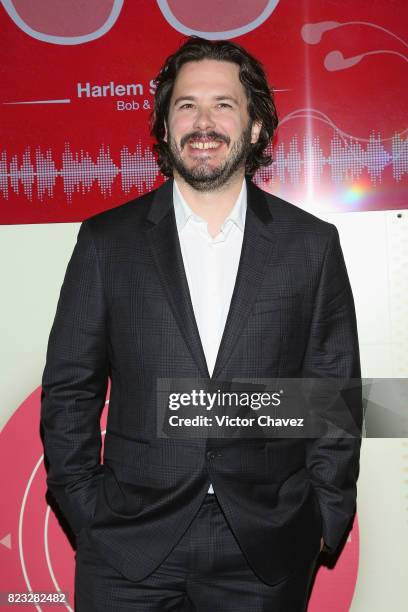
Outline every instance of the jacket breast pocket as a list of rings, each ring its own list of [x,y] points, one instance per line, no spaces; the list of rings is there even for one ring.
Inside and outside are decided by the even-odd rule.
[[[252,308],[252,314],[262,314],[273,313],[277,314],[281,312],[286,312],[294,309],[299,302],[299,297],[296,293],[292,295],[280,295],[268,298],[261,298],[256,300]]]
[[[271,299],[267,299],[263,300],[256,301],[253,305],[252,314],[258,315],[256,314],[273,313],[273,312],[278,313],[281,308],[281,304],[280,300],[276,299],[270,300]]]

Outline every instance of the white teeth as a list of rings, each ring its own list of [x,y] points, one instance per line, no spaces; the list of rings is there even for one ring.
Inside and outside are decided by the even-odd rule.
[[[202,142],[197,141],[189,143],[192,148],[200,149],[203,149],[218,148],[218,147],[220,143],[218,142]]]

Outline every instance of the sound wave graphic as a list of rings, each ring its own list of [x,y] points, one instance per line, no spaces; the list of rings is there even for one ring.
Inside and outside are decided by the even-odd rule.
[[[330,170],[330,179],[333,184],[338,185],[342,183],[357,181],[365,170],[370,180],[374,184],[381,182],[384,171],[388,166],[392,166],[392,178],[397,182],[401,181],[402,177],[408,170],[408,139],[396,133],[391,140],[391,150],[387,151],[384,147],[380,135],[371,134],[367,143],[361,144],[358,140],[341,138],[336,133],[330,142],[330,153],[325,155],[320,145],[320,137],[303,136],[303,148],[299,151],[298,136],[293,136],[288,145],[281,143],[271,151],[274,161],[271,165],[258,171],[256,178],[261,182],[298,184],[302,181],[307,182],[319,183],[326,165]]]
[[[59,176],[62,180],[64,193],[68,202],[72,202],[72,197],[75,192],[83,194],[87,194],[95,183],[104,197],[112,194],[112,186],[117,176],[120,175],[122,191],[128,194],[134,186],[140,193],[151,189],[159,173],[159,169],[152,152],[149,147],[142,148],[140,141],[133,154],[125,145],[120,152],[120,165],[116,165],[111,156],[109,146],[102,145],[99,150],[95,162],[88,152],[82,150],[78,153],[72,153],[70,144],[66,142],[62,157],[62,163],[59,170],[54,162],[51,149],[42,154],[40,147],[36,148],[33,161],[30,146],[25,150],[19,163],[18,155],[13,155],[8,163],[7,152],[3,151],[0,157],[0,192],[6,200],[10,196],[10,188],[15,194],[20,195],[21,187],[24,194],[29,200],[33,201],[33,189],[35,183],[37,198],[41,201],[45,196],[54,197],[54,190]]]
[[[24,195],[32,202],[35,192],[38,200],[42,201],[45,195],[53,199],[57,180],[62,180],[63,189],[67,202],[71,202],[74,193],[85,195],[95,184],[104,197],[111,195],[113,182],[120,177],[122,191],[127,195],[134,187],[140,194],[152,188],[160,171],[150,148],[139,142],[133,153],[124,145],[120,151],[118,164],[113,159],[108,145],[101,145],[95,160],[87,151],[73,153],[69,143],[65,144],[61,160],[61,165],[58,169],[50,148],[44,153],[38,146],[33,154],[28,146],[19,160],[19,155],[12,155],[9,160],[6,150],[0,154],[0,194],[8,200],[12,192],[17,195]],[[331,183],[336,184],[358,180],[365,170],[372,183],[381,182],[384,171],[388,166],[392,166],[392,179],[398,183],[408,170],[408,140],[395,133],[391,140],[391,150],[385,149],[379,134],[372,134],[366,143],[351,139],[341,138],[336,133],[330,141],[330,153],[325,155],[318,137],[303,136],[301,149],[298,137],[294,136],[288,143],[279,143],[272,152],[274,161],[270,166],[258,171],[255,181],[288,184],[298,184],[302,182],[320,182],[325,168],[329,169]]]

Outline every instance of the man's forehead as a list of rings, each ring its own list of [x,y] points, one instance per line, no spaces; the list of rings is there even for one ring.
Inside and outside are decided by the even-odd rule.
[[[244,89],[239,77],[239,67],[236,63],[222,60],[216,60],[204,59],[202,60],[186,62],[180,69],[177,75],[174,86],[173,93],[179,95],[180,91],[186,88],[200,88],[204,87],[215,91],[219,86],[224,90],[220,93],[231,93],[231,89],[237,94],[244,93]]]

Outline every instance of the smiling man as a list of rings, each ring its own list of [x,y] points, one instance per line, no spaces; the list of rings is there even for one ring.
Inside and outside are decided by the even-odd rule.
[[[276,108],[261,64],[246,51],[234,43],[192,38],[166,60],[158,77],[152,126],[160,168],[169,180],[156,191],[84,221],[68,267],[50,337],[43,380],[42,426],[49,469],[47,483],[77,537],[76,578],[76,609],[81,612],[122,610],[159,611],[304,611],[319,551],[335,552],[344,539],[355,509],[360,437],[268,438],[201,438],[158,435],[157,387],[161,380],[193,379],[215,384],[236,379],[339,378],[352,381],[361,377],[353,300],[336,227],[256,187],[251,179],[257,170],[272,161],[266,150],[277,126]],[[101,442],[99,419],[110,377],[111,387],[103,466],[100,460]],[[356,424],[360,428],[361,396],[357,390],[348,403]]]
[[[239,79],[239,68],[237,64],[209,59],[205,59],[200,62],[199,71],[193,61],[182,66],[176,80],[171,100],[166,126],[166,140],[169,146],[170,159],[177,182],[181,182],[193,192],[208,193],[229,189],[233,183],[241,187],[244,176],[245,162],[253,145],[258,139],[261,125],[250,120],[247,106],[248,102],[244,87]]]

